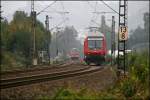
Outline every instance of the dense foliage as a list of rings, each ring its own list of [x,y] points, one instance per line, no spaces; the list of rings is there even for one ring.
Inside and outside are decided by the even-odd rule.
[[[27,66],[32,64],[33,44],[33,43],[32,22],[31,17],[27,15],[28,14],[23,11],[16,11],[14,14],[13,19],[12,21],[8,23],[8,22],[6,19],[1,21],[1,52],[2,50],[1,57],[2,61],[1,65],[1,69],[3,70],[7,70],[8,69],[12,70],[15,68],[27,68],[22,66]],[[51,58],[53,58],[55,57],[60,53],[64,55],[63,58],[66,56],[69,51],[73,48],[78,48],[82,53],[82,46],[79,40],[77,40],[77,36],[78,34],[74,27],[72,25],[71,27],[69,26],[65,27],[64,30],[56,30],[51,36],[51,32],[47,33],[46,29],[42,23],[38,20],[36,20],[35,35],[36,33],[36,47],[37,53],[35,54],[38,54],[38,51],[44,51],[48,49],[48,40],[50,37],[50,48]]]
[[[14,14],[13,19],[9,24],[8,21],[6,19],[1,21],[1,52],[2,50],[1,57],[2,61],[1,65],[2,70],[6,70],[8,68],[12,69],[15,67],[25,66],[31,64],[32,53],[33,35],[31,32],[31,17],[27,15],[28,14],[23,11],[16,11]],[[47,36],[46,31],[43,24],[40,21],[36,20],[36,46],[37,50],[40,50],[46,48],[46,41],[45,41]]]

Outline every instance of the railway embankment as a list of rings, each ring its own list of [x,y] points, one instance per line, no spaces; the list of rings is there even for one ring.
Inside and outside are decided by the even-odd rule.
[[[53,98],[58,91],[59,89],[64,88],[72,88],[78,90],[83,89],[81,88],[86,88],[92,91],[99,91],[109,87],[113,84],[116,78],[116,77],[114,73],[111,68],[112,67],[104,66],[96,66],[99,67],[103,67],[98,70],[99,71],[84,74],[82,75],[78,75],[71,77],[67,77],[62,79],[50,81],[41,82],[34,84],[27,85],[15,87],[4,89],[1,90],[1,98],[4,99],[38,99],[38,98],[47,96],[51,98]],[[94,65],[93,67],[95,67]]]

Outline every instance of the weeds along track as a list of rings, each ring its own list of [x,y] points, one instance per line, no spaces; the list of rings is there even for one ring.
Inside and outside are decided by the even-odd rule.
[[[25,76],[27,77],[21,77],[10,79],[5,79],[1,80],[1,89],[9,88],[14,87],[25,85],[36,83],[47,81],[49,81],[61,79],[69,77],[79,76],[80,75],[87,74],[99,71],[102,67],[98,67],[94,66],[96,67],[86,66],[82,67],[83,65],[81,66],[81,64],[77,64],[79,65],[73,65],[70,67],[75,67],[80,66],[80,67],[80,68],[72,70],[64,71],[57,72],[51,73],[45,73],[37,75],[27,76],[29,77]]]
[[[28,76],[36,74],[45,73],[51,73],[52,72],[65,70],[69,69],[69,68],[72,63],[61,63],[63,64],[52,65],[50,66],[46,65],[48,66],[45,65],[41,66],[43,65],[39,66],[37,67],[39,68],[32,68],[24,70],[9,71],[4,73],[1,73],[1,79],[14,78],[20,76],[18,77]]]

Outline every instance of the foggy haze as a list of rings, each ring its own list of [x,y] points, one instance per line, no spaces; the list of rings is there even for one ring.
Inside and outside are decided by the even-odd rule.
[[[70,20],[68,20],[59,27],[70,26],[74,26],[75,28],[79,33],[79,39],[80,39],[84,38],[87,30],[86,29],[87,27],[92,26],[99,26],[89,21],[94,20],[100,25],[101,23],[100,24],[101,18],[100,20],[102,14],[97,15],[92,13],[92,12],[96,11],[103,12],[114,12],[110,9],[100,1],[56,1],[57,2],[47,9],[45,10],[50,12],[46,13],[48,12],[43,12],[39,15],[37,17],[44,25],[45,27],[45,16],[48,15],[53,18],[51,19],[50,20],[50,29],[60,23],[63,19],[67,18]],[[136,28],[139,26],[143,27],[144,24],[143,19],[143,13],[145,12],[149,12],[149,2],[147,1],[128,1],[128,21],[129,33],[130,35],[130,31]],[[2,12],[2,17],[4,17],[9,21],[11,21],[14,13],[17,10],[22,10],[30,14],[31,10],[31,1],[2,1],[2,8],[3,14]],[[35,11],[39,12],[40,11],[48,5],[52,3],[54,1],[35,1]],[[111,21],[109,21],[113,15],[115,16],[116,24],[116,32],[118,28],[118,14],[114,13],[116,14],[105,14],[106,18],[106,24],[111,25]],[[118,12],[118,1],[104,1],[115,10]],[[64,17],[62,14],[56,13],[56,11],[67,12],[69,12],[69,14],[65,14]]]

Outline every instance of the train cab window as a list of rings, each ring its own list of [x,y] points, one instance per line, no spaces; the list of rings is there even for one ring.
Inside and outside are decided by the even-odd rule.
[[[89,49],[93,50],[96,49],[100,49],[102,46],[102,38],[88,38],[88,45]]]
[[[101,46],[102,43],[101,42],[103,41],[99,40],[95,40],[95,47],[96,49],[100,49],[102,45]]]
[[[88,45],[89,49],[94,49],[95,48],[95,44],[94,40],[88,40]]]

